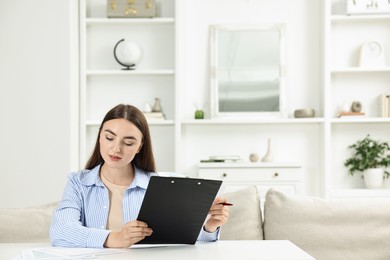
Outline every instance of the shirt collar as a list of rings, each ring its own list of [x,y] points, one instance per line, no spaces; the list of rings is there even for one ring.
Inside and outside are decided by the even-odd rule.
[[[130,189],[134,188],[139,187],[143,189],[146,189],[149,183],[149,182],[151,175],[151,174],[144,171],[134,166],[135,174],[134,179],[129,188]]]
[[[98,165],[93,168],[94,169],[88,170],[83,170],[81,173],[80,180],[81,178],[81,183],[86,186],[90,186],[96,184],[94,185],[100,186],[104,186],[104,185],[99,176],[100,169],[101,165]]]
[[[90,186],[95,184],[97,186],[104,186],[104,185],[99,176],[101,165],[98,165],[89,171],[84,171],[82,172],[81,183],[86,186]],[[148,185],[150,178],[152,174],[143,170],[140,169],[134,166],[135,174],[134,179],[128,189],[139,187],[143,189],[146,189]]]

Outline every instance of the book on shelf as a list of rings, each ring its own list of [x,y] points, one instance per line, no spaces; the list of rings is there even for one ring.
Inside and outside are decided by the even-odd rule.
[[[162,112],[143,112],[144,115],[147,120],[147,121],[151,122],[149,121],[161,121],[166,119],[165,116]]]
[[[144,117],[151,118],[159,118],[164,117],[166,116],[162,113],[164,112],[144,112],[142,113],[146,116]]]
[[[342,111],[344,112],[340,112],[338,115],[339,118],[346,117],[358,117],[365,116],[365,113],[363,112],[346,112]]]
[[[202,163],[232,163],[243,162],[243,160],[241,159],[232,160],[230,159],[203,159],[199,161]]]
[[[240,156],[236,155],[215,155],[213,156],[209,156],[209,159],[200,160],[201,163],[214,163],[218,162],[223,163],[230,163],[241,162],[243,161]]]
[[[212,155],[214,156],[209,156],[209,159],[212,160],[238,160],[242,158],[238,155]]]
[[[383,93],[381,96],[381,103],[380,101],[381,107],[381,116],[384,117],[390,117],[390,93]]]
[[[216,159],[201,159],[200,161],[201,163],[205,163],[218,162],[216,163],[221,162],[226,162],[224,160]]]

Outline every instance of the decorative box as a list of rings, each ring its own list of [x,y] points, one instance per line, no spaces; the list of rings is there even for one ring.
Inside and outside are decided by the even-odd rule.
[[[156,16],[156,5],[155,0],[107,0],[107,17],[110,18],[150,18]]]
[[[347,0],[347,14],[351,15],[358,14],[381,14],[390,13],[390,1],[386,0]]]

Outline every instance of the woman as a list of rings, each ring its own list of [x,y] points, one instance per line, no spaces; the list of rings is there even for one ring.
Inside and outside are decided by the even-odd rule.
[[[53,246],[79,247],[103,247],[126,248],[151,235],[153,231],[147,224],[136,219],[151,176],[156,175],[156,171],[148,125],[143,113],[134,106],[121,104],[110,110],[104,118],[100,127],[94,150],[86,165],[85,170],[73,173],[68,176],[68,182],[62,200],[54,214],[50,230],[51,241]],[[216,241],[218,236],[219,227],[227,222],[229,208],[220,204],[227,200],[220,198],[216,198],[209,212],[209,216],[200,234],[198,239],[204,241]]]

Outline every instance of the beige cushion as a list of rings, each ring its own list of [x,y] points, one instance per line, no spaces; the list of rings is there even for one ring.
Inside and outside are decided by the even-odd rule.
[[[220,240],[263,240],[262,220],[259,197],[256,186],[248,186],[250,187],[233,192],[222,194],[223,197],[227,198],[227,201],[235,204],[229,208],[229,218],[227,223],[221,227],[221,231]]]
[[[19,208],[10,208],[0,209],[0,243],[23,242],[49,242],[49,230],[52,216],[54,211],[58,204],[58,202],[51,203],[35,207]]]
[[[323,259],[390,259],[390,199],[379,198],[339,199],[327,200],[314,197],[302,197],[289,195],[270,189],[266,195],[264,214],[264,237],[268,240],[289,240],[307,252],[318,260]]]

